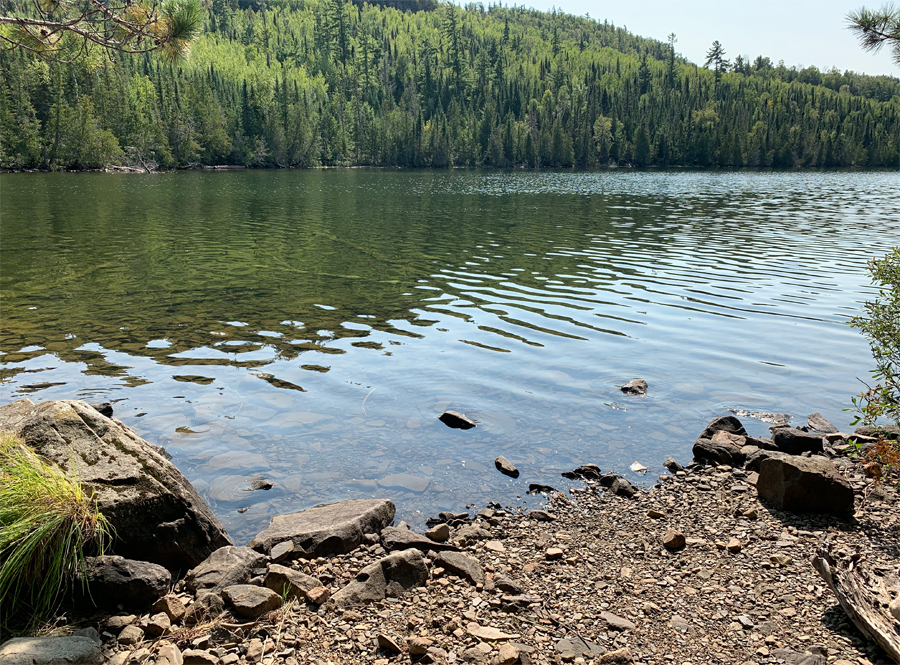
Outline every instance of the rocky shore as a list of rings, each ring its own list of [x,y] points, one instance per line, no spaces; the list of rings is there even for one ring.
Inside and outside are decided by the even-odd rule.
[[[546,499],[541,509],[525,512],[494,505],[435,516],[426,535],[395,524],[391,501],[362,499],[277,517],[244,548],[224,543],[217,521],[180,484],[163,455],[128,432],[127,427],[82,402],[58,402],[35,406],[24,400],[0,408],[0,428],[15,430],[30,443],[42,431],[46,454],[51,429],[70,442],[89,436],[77,422],[88,424],[96,452],[126,437],[136,446],[130,453],[160,466],[155,472],[183,493],[192,548],[183,550],[161,541],[151,558],[109,556],[91,560],[91,597],[98,608],[88,612],[83,598],[63,625],[38,638],[15,639],[0,646],[0,663],[114,663],[118,665],[244,664],[285,665],[427,663],[541,664],[572,663],[672,665],[730,664],[877,665],[895,661],[855,627],[811,562],[814,556],[863,562],[891,594],[900,592],[900,494],[854,455],[845,435],[811,417],[805,431],[779,424],[766,439],[748,437],[735,417],[716,418],[698,438],[690,465],[667,460],[668,474],[647,490],[588,463],[560,479],[559,489],[535,487]],[[885,625],[900,637],[900,618],[893,620],[884,606]],[[67,427],[50,426],[50,416],[68,416]],[[87,445],[76,448],[83,462],[89,454]],[[104,486],[102,472],[87,482]],[[504,458],[497,470],[511,473]]]

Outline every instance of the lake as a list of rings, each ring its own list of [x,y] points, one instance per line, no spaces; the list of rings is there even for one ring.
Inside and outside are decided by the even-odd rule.
[[[844,429],[852,417],[844,410],[873,365],[866,341],[846,323],[872,294],[865,263],[900,240],[900,174],[887,172],[792,173],[411,171],[355,170],[190,172],[154,175],[10,174],[0,176],[0,316],[0,401],[70,398],[113,402],[116,416],[154,444],[162,444],[241,545],[274,515],[346,498],[390,497],[398,504],[398,517],[417,524],[436,512],[489,502],[537,504],[540,497],[525,496],[529,481],[565,487],[559,473],[589,461],[641,483],[652,483],[669,454],[686,464],[694,439],[710,419],[734,409],[786,413],[798,424],[816,410]],[[436,418],[446,409],[464,412],[480,425],[468,431],[449,429]],[[627,397],[617,387],[637,376],[649,382],[647,397]],[[501,453],[522,471],[518,481],[499,474],[492,462]],[[766,434],[768,423],[746,416],[752,434]],[[635,460],[651,468],[646,477],[627,470]],[[258,478],[275,484],[271,490],[249,491]]]

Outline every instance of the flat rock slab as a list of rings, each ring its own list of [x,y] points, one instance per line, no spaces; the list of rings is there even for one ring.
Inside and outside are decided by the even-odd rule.
[[[487,626],[482,626],[476,622],[472,622],[467,625],[466,632],[470,635],[484,641],[503,641],[520,638],[520,634],[508,634],[496,628]]]
[[[416,549],[410,549],[392,554],[362,569],[354,580],[334,594],[330,601],[338,607],[344,607],[380,601],[387,597],[399,597],[411,589],[425,585],[428,575],[428,570],[422,552]]]
[[[576,657],[580,657],[586,654],[590,657],[598,656],[605,652],[604,647],[584,639],[579,636],[567,636],[556,643],[555,648],[558,652],[563,653],[568,651],[574,653]]]
[[[358,499],[317,507],[304,511],[275,517],[267,528],[252,539],[248,546],[254,550],[268,554],[276,544],[290,540],[294,546],[293,556],[304,558],[313,558],[347,553],[359,546],[365,534],[378,533],[394,519],[395,509],[394,503],[387,499],[371,500]]]
[[[8,641],[0,647],[0,662],[4,665],[99,665],[104,662],[98,643],[88,637],[74,636],[66,637],[16,638]]]
[[[377,481],[379,486],[390,489],[403,489],[414,492],[424,492],[430,483],[429,479],[406,473],[398,473],[389,475]]]
[[[322,582],[317,578],[278,564],[271,564],[268,569],[265,579],[265,586],[286,598],[296,598],[300,600],[306,600],[312,590],[322,586]]]
[[[414,548],[424,551],[450,551],[457,550],[457,547],[448,543],[435,541],[421,534],[416,533],[408,529],[397,527],[387,527],[381,531],[381,542],[383,547],[390,552],[404,550]]]
[[[68,471],[73,465],[79,479],[89,492],[94,492],[100,510],[109,521],[116,535],[111,553],[133,559],[153,562],[172,570],[186,570],[198,564],[217,548],[232,544],[224,528],[189,482],[169,461],[162,450],[145,441],[120,421],[103,415],[84,401],[76,400],[47,401],[36,405],[26,398],[0,407],[0,431],[7,431],[22,438],[35,452]]]
[[[253,569],[265,567],[267,563],[267,557],[248,547],[240,547],[228,546],[215,551],[202,563],[188,572],[185,579],[185,584],[189,590],[194,591],[206,589],[211,590],[220,590],[233,585],[244,584],[251,578]]]
[[[480,562],[475,558],[459,552],[440,552],[434,558],[435,565],[442,567],[452,574],[462,578],[474,585],[483,584],[485,579],[484,573]]]
[[[824,447],[824,441],[821,433],[809,433],[795,428],[785,427],[775,429],[772,436],[776,449],[781,452],[791,455],[799,455],[806,452],[818,453],[823,451]]]

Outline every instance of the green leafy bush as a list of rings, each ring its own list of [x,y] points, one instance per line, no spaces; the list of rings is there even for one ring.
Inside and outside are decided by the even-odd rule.
[[[98,510],[92,495],[86,493],[73,471],[71,477],[62,469],[39,456],[19,439],[7,434],[0,434],[0,604],[5,610],[3,620],[16,616],[16,623],[33,625],[48,617],[58,606],[65,590],[84,578],[86,552],[102,553],[109,536],[110,528],[105,518]]]
[[[872,375],[876,383],[875,387],[867,386],[867,390],[852,401],[858,412],[858,417],[854,424],[877,425],[884,419],[900,426],[900,247],[895,247],[886,256],[869,262],[869,270],[873,281],[879,288],[879,294],[874,300],[865,302],[866,316],[855,317],[850,324],[860,329],[868,339],[876,365]]]

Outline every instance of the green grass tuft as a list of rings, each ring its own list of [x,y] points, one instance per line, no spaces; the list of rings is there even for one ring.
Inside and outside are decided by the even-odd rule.
[[[0,433],[0,605],[6,610],[4,620],[16,616],[15,622],[31,627],[46,619],[57,609],[65,591],[84,578],[86,553],[102,553],[109,539],[110,527],[106,519],[97,509],[93,494],[88,495],[79,481],[72,465],[72,474],[39,456],[16,437]]]

